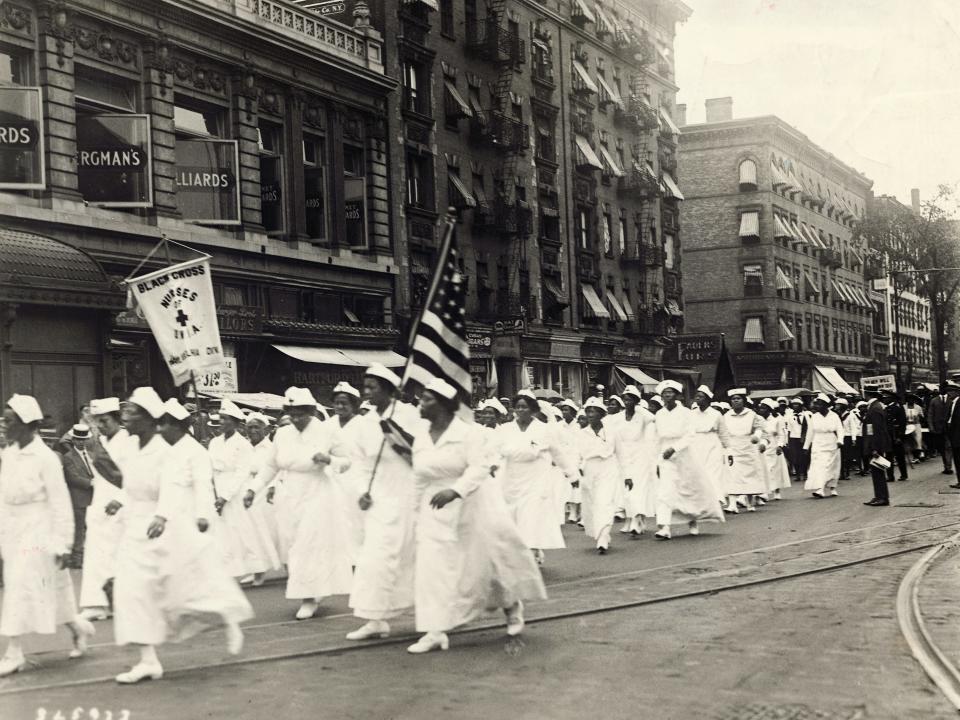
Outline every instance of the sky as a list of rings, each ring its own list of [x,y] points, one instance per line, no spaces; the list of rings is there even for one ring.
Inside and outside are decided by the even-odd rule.
[[[678,25],[675,43],[677,103],[687,103],[687,124],[704,122],[704,99],[732,95],[734,119],[773,114],[800,130],[815,142],[874,181],[874,194],[890,194],[909,204],[911,187],[920,189],[922,199],[931,199],[940,184],[960,184],[960,0],[683,0],[694,11],[690,19]]]

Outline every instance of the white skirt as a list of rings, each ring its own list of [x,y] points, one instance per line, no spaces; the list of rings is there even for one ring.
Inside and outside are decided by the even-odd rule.
[[[87,522],[80,596],[80,608],[109,607],[109,601],[103,589],[107,581],[115,576],[117,550],[123,534],[123,508],[112,516],[106,514],[104,505],[97,502],[95,497],[94,503],[87,509],[86,518]]]
[[[527,463],[508,462],[504,470],[498,472],[506,506],[528,548],[535,549],[557,549],[566,547],[561,531],[562,514],[558,514],[556,501],[558,484],[557,477],[560,471],[544,460]]]

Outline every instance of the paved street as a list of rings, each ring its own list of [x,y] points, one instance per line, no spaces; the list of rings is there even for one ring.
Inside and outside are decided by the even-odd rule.
[[[840,499],[812,501],[797,487],[760,513],[741,515],[695,539],[681,536],[663,544],[648,537],[617,542],[608,557],[597,557],[580,531],[566,527],[569,550],[548,553],[545,575],[552,598],[527,609],[532,621],[521,643],[505,643],[499,617],[477,624],[471,633],[452,635],[450,652],[414,658],[403,651],[413,618],[402,618],[390,641],[357,648],[342,638],[355,625],[341,597],[326,604],[326,616],[302,624],[290,620],[297,604],[285,601],[280,583],[249,592],[258,614],[247,631],[247,646],[237,664],[225,654],[221,635],[209,634],[185,644],[160,649],[168,677],[136,688],[117,688],[109,679],[132,657],[129,651],[111,646],[110,624],[99,623],[96,647],[82,662],[65,661],[66,636],[57,638],[58,650],[37,657],[43,668],[0,682],[0,718],[35,718],[37,707],[68,712],[77,707],[131,711],[131,718],[264,717],[283,706],[289,717],[418,718],[442,711],[446,717],[489,717],[512,707],[511,717],[540,718],[590,717],[602,701],[604,714],[635,713],[638,706],[657,707],[664,718],[867,717],[946,717],[952,710],[907,651],[897,624],[893,603],[901,577],[920,555],[918,548],[943,541],[960,530],[960,497],[946,490],[946,478],[930,463],[916,467],[909,482],[892,485],[893,506],[884,510],[864,507],[870,488],[867,478],[842,483]],[[596,608],[622,606],[599,614]]]

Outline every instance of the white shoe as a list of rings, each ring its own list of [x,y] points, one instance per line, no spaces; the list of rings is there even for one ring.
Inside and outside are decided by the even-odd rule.
[[[689,522],[689,534],[695,536],[699,536],[700,532],[698,521],[694,520]]]
[[[296,620],[306,620],[314,617],[319,608],[318,603],[314,600],[304,600],[295,615]]]
[[[355,641],[371,639],[380,639],[389,637],[390,633],[390,626],[386,621],[370,620],[363,626],[358,629],[351,632],[346,635],[347,640]]]
[[[724,512],[731,514],[739,514],[739,510],[736,503],[730,503],[729,505],[723,508]]]
[[[839,495],[838,491],[835,489],[830,492],[830,497],[838,497]]]
[[[244,641],[244,635],[238,623],[232,622],[227,624],[225,628],[228,652],[232,655],[238,655],[242,649]]]
[[[110,619],[111,615],[105,608],[85,608],[80,612],[79,617],[87,620],[93,622]]]
[[[145,679],[158,680],[162,678],[163,672],[162,666],[158,663],[144,663],[140,662],[128,671],[117,675],[115,679],[118,684],[135,684]]]
[[[757,511],[757,507],[755,505],[751,505],[747,507],[747,512],[755,512]]]
[[[22,654],[11,656],[6,656],[0,660],[0,677],[8,676],[22,671],[26,669],[27,665],[25,658]]]
[[[95,635],[96,630],[90,621],[79,615],[75,619],[71,631],[73,634],[73,647],[67,656],[71,659],[76,659],[82,657],[87,650],[89,637]]]
[[[662,540],[667,540],[671,539],[671,532],[669,527],[665,527],[658,530],[655,534],[655,538]]]
[[[517,636],[523,631],[525,624],[523,613],[523,602],[518,600],[514,605],[509,608],[505,609],[507,620],[507,636]]]
[[[444,651],[448,650],[449,646],[449,638],[445,633],[439,632],[431,632],[426,634],[415,643],[407,648],[408,653],[415,654],[423,654],[438,649]]]
[[[632,519],[624,521],[623,525],[619,528],[619,532],[625,534],[630,534],[632,531],[633,523]]]

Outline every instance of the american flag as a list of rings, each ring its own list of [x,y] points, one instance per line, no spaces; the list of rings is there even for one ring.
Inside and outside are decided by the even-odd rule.
[[[411,352],[404,376],[404,384],[411,380],[425,385],[435,378],[442,379],[456,388],[461,401],[468,402],[472,392],[472,381],[469,366],[469,348],[466,336],[465,309],[466,289],[465,280],[459,266],[460,256],[454,237],[455,219],[447,218],[446,230],[429,292],[411,344]]]

